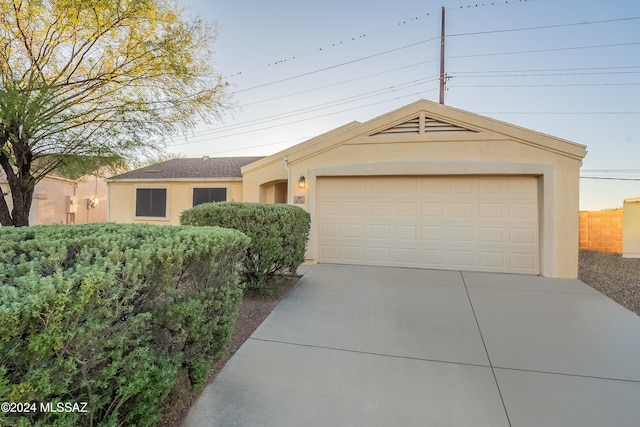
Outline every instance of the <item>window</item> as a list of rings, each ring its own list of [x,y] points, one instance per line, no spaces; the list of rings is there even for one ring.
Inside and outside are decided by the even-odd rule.
[[[226,201],[227,199],[227,188],[193,188],[193,206],[195,206],[204,203]]]
[[[166,196],[167,190],[163,188],[138,188],[136,191],[136,217],[166,217]]]

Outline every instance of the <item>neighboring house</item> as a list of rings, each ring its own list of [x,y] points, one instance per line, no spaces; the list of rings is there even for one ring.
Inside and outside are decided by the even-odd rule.
[[[29,225],[70,224],[81,224],[106,221],[107,207],[106,199],[107,189],[105,177],[112,174],[105,168],[93,174],[86,175],[76,180],[66,178],[52,173],[48,175],[36,184],[29,216]],[[5,197],[10,211],[13,207],[9,187],[4,173],[0,171],[0,187],[6,193]]]
[[[243,201],[241,167],[261,159],[263,157],[247,157],[215,158],[203,157],[201,158],[183,158],[173,159],[115,176],[108,179],[109,195],[109,221],[126,223],[137,222],[178,225],[180,213],[200,203],[222,201]]]
[[[625,258],[640,258],[640,197],[624,199],[623,210],[624,215],[623,220],[623,240],[622,256]]]
[[[587,147],[448,106],[422,100],[363,123],[354,122],[264,158],[245,161],[240,174],[230,175],[212,169],[207,182],[202,175],[181,177],[194,172],[176,170],[168,176],[161,165],[120,175],[109,180],[110,220],[118,222],[139,221],[176,224],[180,212],[191,205],[193,189],[208,183],[216,183],[228,187],[226,200],[242,200],[250,202],[289,202],[310,211],[312,222],[307,258],[314,262],[357,264],[535,274],[551,277],[577,278],[578,252],[578,208],[579,170]],[[183,159],[183,168],[191,169],[196,159]],[[213,163],[239,162],[232,159],[207,159]]]

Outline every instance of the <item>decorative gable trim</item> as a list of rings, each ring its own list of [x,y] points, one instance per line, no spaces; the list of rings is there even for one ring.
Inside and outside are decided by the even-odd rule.
[[[419,134],[439,132],[477,132],[472,130],[439,120],[427,117],[423,111],[419,116],[375,133],[371,136],[377,135],[400,134]]]

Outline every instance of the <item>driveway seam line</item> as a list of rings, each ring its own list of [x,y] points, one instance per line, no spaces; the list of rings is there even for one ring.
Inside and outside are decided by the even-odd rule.
[[[537,373],[562,376],[583,378],[592,379],[621,382],[636,383],[640,383],[640,380],[636,380],[620,378],[616,378],[596,376],[591,375],[577,374],[559,372],[536,370],[532,369],[516,368],[495,366],[493,368],[495,369],[511,371],[516,371],[532,373]]]
[[[511,427],[512,425],[509,415],[497,378],[494,367],[491,360],[479,323],[470,295],[468,287],[465,280],[464,275],[462,271],[460,271],[460,275],[466,292],[478,331],[480,335],[491,370],[499,395],[509,426]]]
[[[267,339],[254,337],[249,337],[250,340],[288,345],[293,346],[312,348],[332,350],[336,351],[377,356],[420,361],[449,364],[485,368],[491,368],[487,365],[462,362],[449,361],[445,360],[423,358],[411,356],[404,356],[391,354],[370,352],[359,350],[340,348],[336,347],[322,346],[284,341]]]
[[[584,295],[601,296],[605,296],[597,291],[593,292],[589,291],[563,291],[543,289],[527,289],[506,287],[486,286],[479,285],[471,287],[474,289],[504,290],[510,291],[521,292],[546,293],[550,293],[569,295]]]

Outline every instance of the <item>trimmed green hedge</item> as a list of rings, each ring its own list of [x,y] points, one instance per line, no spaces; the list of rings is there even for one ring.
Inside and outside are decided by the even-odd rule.
[[[310,226],[310,215],[300,207],[290,205],[228,202],[202,204],[183,212],[180,218],[181,224],[199,226],[218,226],[236,229],[247,235],[251,240],[244,263],[244,274],[249,288],[259,289],[267,286],[269,281],[275,274],[288,273],[295,274],[296,270],[304,261]]]
[[[37,402],[37,412],[29,414],[0,414],[0,425],[75,426],[150,426],[158,423],[160,406],[174,385],[179,371],[186,371],[194,387],[203,386],[211,365],[226,347],[242,296],[237,272],[250,240],[241,233],[231,229],[137,225],[91,224],[79,226],[0,227],[0,401]],[[87,413],[41,413],[40,402],[86,403]]]

